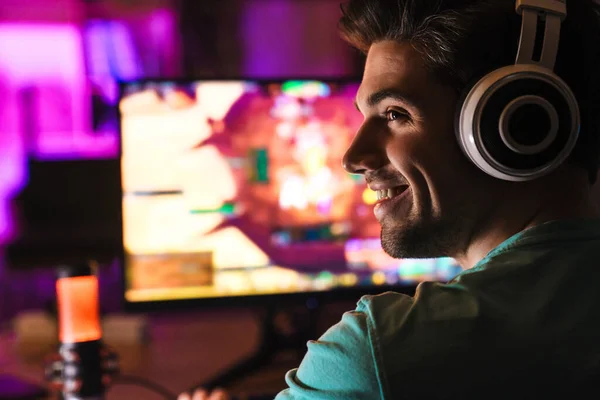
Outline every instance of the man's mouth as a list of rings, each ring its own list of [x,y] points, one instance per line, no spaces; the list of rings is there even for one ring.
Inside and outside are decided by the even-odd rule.
[[[404,193],[408,189],[409,185],[402,185],[400,186],[392,187],[392,188],[376,190],[377,203],[380,203],[384,201],[389,200]]]

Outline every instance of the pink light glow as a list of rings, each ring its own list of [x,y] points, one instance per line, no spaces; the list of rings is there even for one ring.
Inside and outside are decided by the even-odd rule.
[[[77,27],[70,24],[7,24],[0,24],[0,89],[3,94],[0,104],[0,194],[0,242],[7,241],[13,230],[8,211],[7,200],[21,188],[26,178],[25,164],[26,156],[25,147],[32,145],[24,143],[23,136],[24,124],[30,123],[37,127],[41,144],[52,143],[52,138],[59,140],[75,140],[77,132],[86,131],[89,124],[90,116],[87,88],[82,53],[81,35]],[[28,115],[24,115],[22,104],[24,90],[34,89],[32,104],[38,113],[32,118]],[[67,131],[51,129],[69,127]],[[57,114],[57,109],[69,111]],[[60,93],[59,100],[53,97]],[[50,130],[43,132],[44,126]]]
[[[0,50],[0,68],[16,80],[28,79],[53,78],[60,77],[67,81],[76,81],[83,82],[85,74],[81,49],[81,38],[79,30],[76,26],[68,24],[12,24],[0,24],[0,39],[2,43]]]

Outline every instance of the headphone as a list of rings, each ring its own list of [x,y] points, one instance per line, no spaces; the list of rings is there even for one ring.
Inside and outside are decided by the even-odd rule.
[[[498,179],[517,182],[533,180],[549,173],[565,161],[575,146],[579,134],[580,124],[579,108],[575,96],[566,83],[553,72],[559,45],[561,24],[566,16],[566,0],[516,0],[516,12],[523,17],[519,45],[515,64],[497,69],[484,76],[465,94],[456,119],[456,132],[460,146],[465,154],[479,169]],[[545,23],[542,50],[538,61],[533,58],[538,26]]]

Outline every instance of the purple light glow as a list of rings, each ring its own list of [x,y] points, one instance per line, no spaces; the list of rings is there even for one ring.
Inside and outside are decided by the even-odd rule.
[[[98,127],[92,124],[92,93],[99,93],[106,104],[117,104],[117,79],[133,79],[145,76],[175,76],[180,74],[180,47],[176,13],[166,9],[154,10],[150,13],[122,20],[91,21],[98,23],[96,31],[89,33],[87,23],[84,27],[65,21],[81,21],[79,0],[59,1],[40,14],[38,4],[11,8],[3,17],[12,16],[24,21],[30,17],[32,21],[52,21],[58,19],[60,23],[0,22],[0,135],[0,324],[25,309],[38,309],[54,298],[55,271],[42,269],[22,271],[7,269],[2,264],[2,246],[15,237],[16,229],[10,207],[11,198],[22,190],[27,179],[26,162],[29,151],[43,159],[90,158],[115,157],[118,153],[117,122],[113,121]],[[101,270],[102,310],[107,311],[120,310],[119,296],[115,296],[121,289],[120,266],[116,263]]]
[[[241,33],[244,40],[244,74],[251,77],[276,77],[305,76],[336,77],[354,74],[349,47],[340,40],[336,27],[340,12],[338,0],[303,1],[287,0],[250,0],[242,3]]]
[[[123,21],[89,20],[83,30],[84,46],[88,76],[92,86],[92,90],[97,101],[104,103],[104,110],[98,110],[98,121],[93,128],[96,137],[102,137],[114,140],[113,152],[107,156],[116,156],[118,150],[117,146],[118,124],[116,112],[107,110],[111,107],[116,108],[118,100],[118,80],[128,80],[143,77],[143,68],[134,43],[131,30]]]
[[[108,78],[126,80],[138,78],[142,77],[142,70],[130,30],[123,22],[119,21],[92,20],[88,22],[84,34],[88,65],[88,69],[90,77]],[[118,100],[114,97],[113,102]]]
[[[36,123],[40,129],[45,124],[51,127],[64,125],[72,127],[71,132],[37,132],[44,145],[52,137],[72,139],[74,131],[82,131],[90,117],[84,101],[86,94],[85,74],[81,54],[81,45],[79,31],[75,26],[67,24],[0,24],[0,88],[3,94],[0,106],[0,166],[2,173],[0,177],[0,242],[4,242],[10,237],[14,230],[9,216],[7,202],[8,198],[21,188],[25,179],[25,144],[23,140],[23,122]],[[50,89],[50,93],[56,93],[55,88],[61,88],[72,96],[62,99],[67,103],[58,106],[68,106],[70,121],[65,121],[64,114],[49,115],[47,110],[56,108],[56,104],[51,98],[44,108],[40,101],[43,96],[38,94],[32,98],[40,113],[35,122],[30,121],[27,115],[23,115],[23,90],[29,88]]]
[[[1,108],[15,111],[9,121],[2,125],[1,133],[12,138],[27,139],[26,147],[39,157],[47,158],[88,157],[114,155],[116,148],[116,138],[96,137],[90,134],[91,122],[90,91],[84,63],[82,36],[79,28],[71,24],[46,24],[8,23],[0,25],[0,80],[5,81],[9,91]],[[0,148],[0,153],[4,156],[10,150],[4,143]],[[0,192],[5,193],[16,188],[8,189],[1,187]],[[23,159],[23,153],[18,158]]]
[[[96,84],[103,97],[112,103],[116,103],[118,95],[118,88],[114,78],[111,74],[110,68],[109,55],[105,50],[105,46],[111,41],[107,39],[108,34],[107,29],[107,24],[102,21],[89,21],[84,29],[84,40],[89,79]]]
[[[78,132],[85,132],[89,126],[90,112],[88,104],[85,100],[88,96],[84,64],[83,65],[81,36],[77,27],[69,24],[0,24],[0,74],[4,75],[10,86],[18,91],[26,87],[33,88],[44,93],[38,96],[39,103],[35,105],[43,116],[38,122],[39,134],[50,148],[53,137],[62,138],[69,135],[72,139]],[[62,102],[58,106],[68,110],[67,114],[53,112],[57,106],[52,98],[45,99],[44,94],[50,97],[58,95]],[[68,126],[70,132],[55,131],[51,128]],[[19,98],[13,94],[7,101],[20,102]],[[18,132],[22,127],[14,125],[9,130]],[[53,150],[41,147],[39,151]],[[45,125],[49,127],[48,131],[44,132]]]
[[[179,38],[177,35],[178,30],[176,14],[172,11],[167,9],[159,9],[152,12],[148,19],[149,38],[151,39],[153,47],[162,57],[155,57],[155,76],[177,76],[179,73],[179,61],[181,57],[179,53]]]

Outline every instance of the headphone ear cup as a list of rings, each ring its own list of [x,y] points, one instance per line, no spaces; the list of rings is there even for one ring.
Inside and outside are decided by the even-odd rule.
[[[551,71],[543,67],[528,65],[514,65],[498,69],[480,79],[469,91],[464,93],[456,119],[456,132],[458,141],[465,155],[481,170],[496,178],[511,181],[525,181],[535,179],[549,173],[565,161],[575,146],[579,132],[580,122],[579,111],[575,97],[567,85]]]

